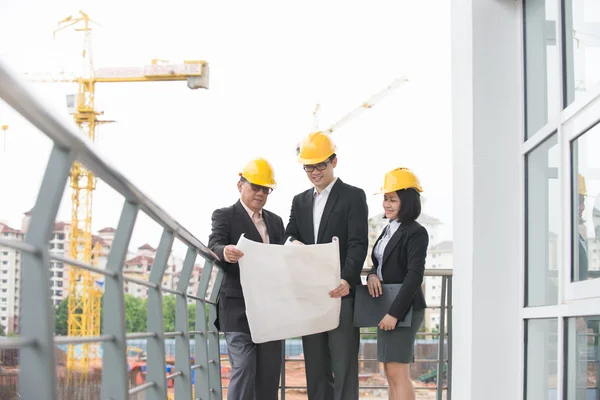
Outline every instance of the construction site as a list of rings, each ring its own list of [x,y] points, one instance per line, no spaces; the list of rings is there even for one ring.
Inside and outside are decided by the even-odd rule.
[[[42,381],[39,369],[32,367],[28,339],[23,335],[41,315],[22,311],[24,298],[40,289],[38,279],[24,275],[28,257],[37,256],[30,243],[40,231],[39,219],[48,220],[43,227],[51,238],[49,244],[45,235],[38,239],[50,248],[42,262],[50,267],[45,272],[51,281],[49,288],[53,323],[51,331],[41,330],[39,334],[50,337],[53,356],[44,360],[55,372],[49,382],[56,388],[57,400],[89,400],[107,398],[115,373],[125,366],[127,372],[126,380],[119,379],[115,387],[126,386],[129,399],[159,399],[164,379],[167,399],[186,399],[189,385],[194,399],[226,399],[231,371],[226,342],[213,325],[217,292],[212,290],[221,284],[222,274],[209,250],[177,223],[153,203],[139,209],[165,229],[159,240],[146,242],[135,251],[128,250],[135,218],[127,222],[127,207],[143,197],[133,184],[120,182],[121,176],[112,172],[96,172],[108,165],[96,153],[100,126],[122,123],[103,116],[112,103],[103,103],[99,90],[105,86],[146,85],[171,82],[192,90],[210,90],[210,60],[187,59],[179,64],[155,57],[138,66],[96,67],[96,54],[101,53],[93,38],[101,24],[82,10],[56,22],[55,30],[47,33],[59,42],[62,35],[75,34],[83,45],[72,50],[79,55],[77,70],[68,72],[18,71],[18,77],[33,88],[66,84],[63,112],[71,119],[71,131],[77,133],[77,145],[50,135],[59,150],[71,146],[88,157],[71,159],[62,203],[68,207],[68,220],[42,216],[45,202],[58,210],[60,202],[41,190],[35,206],[27,208],[21,227],[0,220],[0,250],[11,285],[10,300],[0,299],[0,306],[8,308],[0,334],[0,400],[23,399],[23,387]],[[411,366],[411,376],[418,400],[450,400],[452,361],[452,270],[439,262],[426,272],[423,288],[434,301],[427,322],[419,332],[415,346],[415,361]],[[372,112],[410,84],[411,76],[399,73],[382,79],[390,83],[368,90],[373,94],[340,113],[333,122],[323,123],[322,109],[340,110],[323,102],[315,105],[309,130],[337,137],[355,124],[359,126],[381,115]],[[362,329],[359,359],[360,399],[388,399],[387,382],[382,364],[377,361],[376,330]],[[284,364],[280,384],[280,399],[296,400],[307,399],[304,355],[300,338],[290,338],[285,341]],[[124,210],[116,224],[100,229],[95,217],[98,205],[99,180],[126,197]],[[0,126],[4,155],[14,152],[13,138],[21,132],[0,110]],[[2,96],[17,111],[30,110],[32,119],[45,117],[44,113],[35,111],[19,99]],[[125,310],[125,328],[111,320],[111,312]],[[143,323],[133,326],[133,306],[140,307]],[[381,227],[377,224],[369,234],[369,254]],[[174,240],[183,243],[185,254],[178,254],[172,247]],[[0,80],[7,92],[13,90],[7,77],[1,75]],[[60,169],[49,165],[44,180]],[[39,189],[59,187],[60,183],[47,184],[43,181]],[[371,266],[371,260],[365,260],[363,280]],[[144,154],[143,159],[159,158],[159,154]],[[124,349],[125,365],[117,354]],[[56,122],[56,133],[62,130],[62,122]],[[291,145],[284,152],[295,155]],[[33,123],[41,129],[41,122]]]

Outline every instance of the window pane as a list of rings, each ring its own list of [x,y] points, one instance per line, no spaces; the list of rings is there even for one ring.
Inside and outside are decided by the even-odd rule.
[[[526,306],[556,305],[558,300],[558,234],[560,227],[559,186],[557,178],[558,172],[559,155],[556,134],[554,134],[529,153],[526,160],[527,174],[527,233],[526,298]]]
[[[526,342],[527,346],[526,351],[526,395],[525,400],[548,400],[557,398],[556,386],[557,382],[557,349],[558,327],[556,319],[537,319],[526,321]]]
[[[565,107],[581,97],[587,91],[600,82],[600,43],[600,2],[596,0],[564,0],[563,22],[565,29],[564,35],[565,41],[564,47],[565,81]]]
[[[573,242],[572,270],[571,271],[572,281],[581,281],[600,277],[600,156],[600,125],[596,125],[591,129],[572,143],[573,181],[573,224],[572,228]]]
[[[524,4],[525,65],[526,95],[526,132],[527,138],[531,136],[548,122],[550,115],[557,114],[561,108],[560,79],[560,65],[558,61],[557,36],[557,0],[526,0]]]
[[[567,379],[566,386],[567,400],[578,400],[597,399],[600,395],[599,391],[600,387],[600,378],[598,364],[600,360],[599,356],[600,352],[599,339],[600,316],[591,316],[587,317],[576,317],[567,319],[567,332],[566,336],[567,350],[567,357],[565,366]]]

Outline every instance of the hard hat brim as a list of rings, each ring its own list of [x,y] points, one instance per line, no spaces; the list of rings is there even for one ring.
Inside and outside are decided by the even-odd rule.
[[[253,184],[257,185],[274,189],[276,189],[277,185],[277,183],[275,182],[268,183],[252,180],[244,176],[243,173],[239,172],[238,175],[243,178],[250,183]]]
[[[421,193],[423,192],[422,188],[412,187],[404,187],[400,188],[396,188],[398,189],[390,188],[383,188],[381,189],[377,192],[372,195],[377,195],[395,192],[399,190],[411,189],[411,188],[415,190],[419,193]]]
[[[333,151],[332,153],[323,158],[322,157],[309,159],[298,156],[297,159],[298,162],[303,165],[312,165],[321,163],[329,159],[334,153]]]

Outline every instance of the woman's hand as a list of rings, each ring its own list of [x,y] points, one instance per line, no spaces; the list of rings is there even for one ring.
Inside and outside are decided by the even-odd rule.
[[[394,330],[398,321],[398,319],[388,314],[386,314],[379,324],[379,328],[385,331],[387,331]]]
[[[378,297],[383,294],[382,293],[382,287],[381,282],[377,276],[376,274],[370,274],[368,277],[367,284],[369,292],[372,297]]]

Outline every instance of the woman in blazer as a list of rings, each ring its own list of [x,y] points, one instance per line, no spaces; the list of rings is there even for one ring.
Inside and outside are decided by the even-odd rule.
[[[380,193],[384,194],[383,205],[385,216],[390,221],[375,243],[372,254],[373,267],[368,275],[367,284],[370,295],[376,298],[382,294],[382,284],[403,284],[397,296],[389,308],[387,313],[379,323],[377,335],[378,361],[383,362],[389,389],[389,400],[415,400],[415,394],[410,375],[410,365],[414,360],[414,345],[417,333],[423,321],[426,305],[421,287],[423,280],[426,256],[429,239],[428,231],[416,221],[421,212],[420,193],[422,189],[417,177],[408,168],[398,168],[387,173]],[[412,315],[410,327],[396,327],[399,320],[403,320],[412,307]]]

